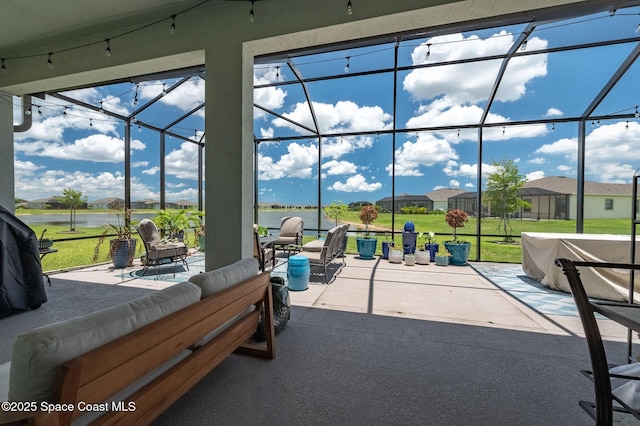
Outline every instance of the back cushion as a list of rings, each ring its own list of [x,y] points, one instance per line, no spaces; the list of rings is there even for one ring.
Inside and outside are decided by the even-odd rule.
[[[167,315],[177,311],[200,300],[201,289],[187,281],[134,300],[97,311],[86,315],[34,329],[18,337],[13,348],[10,374],[9,393],[9,401],[51,401],[54,396],[61,364]]]
[[[195,284],[202,289],[202,298],[207,297],[218,292],[250,278],[254,277],[258,274],[259,266],[258,261],[254,258],[246,258],[215,270],[192,276],[189,281]]]

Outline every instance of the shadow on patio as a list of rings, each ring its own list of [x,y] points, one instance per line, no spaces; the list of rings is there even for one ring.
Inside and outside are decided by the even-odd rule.
[[[233,354],[156,420],[157,425],[190,424],[465,424],[594,424],[579,407],[577,400],[592,398],[592,385],[578,371],[590,364],[578,316],[543,314],[527,306],[479,274],[472,266],[438,267],[433,264],[408,267],[379,259],[367,261],[348,255],[346,266],[331,285],[323,285],[323,277],[313,274],[308,291],[291,292],[292,317],[285,330],[277,337],[276,359],[269,361]],[[127,300],[172,283],[153,279],[125,278],[127,273],[93,270],[52,275],[52,287],[47,287],[49,301],[37,310],[3,318],[0,338],[9,343],[23,330]],[[606,320],[601,325],[613,362],[624,361],[626,330]],[[1,362],[10,360],[10,344],[0,350]],[[100,272],[111,285],[95,284]]]

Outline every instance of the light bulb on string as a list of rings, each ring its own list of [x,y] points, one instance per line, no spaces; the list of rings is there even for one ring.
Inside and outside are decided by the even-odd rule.
[[[0,71],[2,74],[6,74],[7,73],[7,69],[5,65],[5,59],[3,58],[1,58],[1,62]]]
[[[249,20],[250,22],[254,22],[255,15],[254,12],[254,5],[255,1],[251,1],[251,7],[249,15]]]
[[[69,107],[65,106],[63,112],[63,116],[66,116],[67,114],[67,108]]]
[[[279,74],[280,68],[280,66],[277,66],[276,69],[276,81],[278,81],[280,77],[280,72]]]
[[[99,104],[100,104],[99,111],[101,112],[105,111],[103,109],[103,101],[100,101]]]
[[[525,51],[527,48],[527,44],[528,40],[529,39],[525,38],[522,43],[520,47],[521,52],[522,51]]]
[[[431,52],[430,47],[431,49],[431,44],[427,44],[427,51],[425,57],[425,61],[429,61],[430,60]]]
[[[142,133],[142,129],[140,124],[138,124],[138,132],[141,133]]]
[[[105,56],[107,57],[111,57],[110,39],[106,39],[105,41],[107,45],[105,52]]]
[[[350,71],[350,58],[348,55],[346,58],[346,64],[344,68],[344,72],[347,73]]]
[[[552,123],[551,132],[554,132],[555,128],[555,123]]]
[[[89,122],[90,127],[94,127],[93,126],[92,118],[90,118],[90,124]]]
[[[163,97],[165,95],[167,95],[166,87],[166,83],[162,83],[162,93]]]
[[[636,118],[640,117],[640,112],[638,110],[638,106],[635,107],[635,111],[634,115]]]
[[[53,53],[48,53],[48,57],[47,64],[48,69],[53,69],[53,65],[52,58]]]
[[[25,115],[29,116],[30,115],[32,114],[32,108],[30,105],[29,108],[25,111]]]
[[[352,4],[351,0],[348,0],[347,7],[347,15],[352,15],[353,11]]]
[[[176,22],[175,24],[176,15],[172,15],[171,18],[172,18],[172,22],[169,30],[170,34],[175,34],[176,28]]]

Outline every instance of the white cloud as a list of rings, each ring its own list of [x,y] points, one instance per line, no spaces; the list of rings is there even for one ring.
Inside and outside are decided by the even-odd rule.
[[[459,176],[473,179],[477,179],[478,164],[467,164],[463,163],[461,164],[454,161],[449,161],[446,166],[442,170],[449,176],[457,177]],[[490,164],[482,163],[482,173],[483,177],[485,177],[494,172],[498,169],[496,167]]]
[[[138,161],[136,162],[132,162],[131,165],[132,168],[145,167],[146,167],[150,164],[149,163],[148,161]]]
[[[603,182],[629,182],[637,166],[631,165],[640,162],[640,152],[635,141],[640,140],[640,125],[636,122],[619,122],[597,127],[586,137],[585,158],[585,174],[592,180]],[[542,154],[550,156],[561,156],[566,160],[558,169],[563,172],[568,172],[574,169],[565,163],[575,165],[577,160],[577,138],[564,138],[549,144],[545,144],[535,151],[536,154]]]
[[[525,180],[528,181],[536,180],[545,177],[545,172],[541,170],[539,170],[537,171],[531,172],[525,175]]]
[[[174,176],[179,179],[198,180],[198,154],[199,148],[197,144],[189,142],[183,142],[178,149],[172,151],[166,155],[165,160],[166,174]]]
[[[561,110],[552,107],[548,109],[544,116],[547,117],[559,117],[564,115],[564,114]]]
[[[460,182],[456,180],[452,179],[453,180],[450,180],[448,185],[449,185],[450,188],[459,188],[460,186]]]
[[[353,174],[357,172],[357,167],[354,163],[347,161],[340,161],[332,160],[327,162],[322,165],[322,170],[324,171],[326,170],[327,175],[338,175]]]
[[[534,164],[543,164],[546,162],[545,158],[541,157],[537,157],[530,160],[529,159],[529,163]]]
[[[464,186],[466,188],[475,188],[475,184],[471,182],[467,182]]]
[[[177,107],[180,111],[187,112],[204,103],[205,95],[205,81],[198,77],[193,77],[173,90],[168,91],[166,95],[161,97],[158,102],[168,106]],[[139,100],[149,100],[154,98],[162,93],[164,89],[170,89],[171,85],[163,85],[161,81],[153,81],[139,85]],[[199,115],[204,116],[202,108],[199,112]]]
[[[272,138],[274,135],[274,129],[270,127],[266,129],[262,128],[260,128],[261,137],[266,138]]]
[[[377,190],[381,188],[382,184],[378,182],[372,183],[367,183],[365,177],[360,174],[355,175],[351,176],[343,183],[339,181],[328,187],[329,191],[330,190],[345,192],[372,192]]]
[[[449,106],[479,103],[487,99],[502,61],[498,60],[491,60],[468,63],[440,66],[414,70],[405,77],[402,87],[416,100],[429,100],[441,96],[444,104]],[[466,38],[461,34],[452,34],[434,37],[415,49],[412,54],[412,61],[414,65],[430,62],[437,63],[472,57],[493,55],[505,53],[514,42],[514,35],[501,30],[496,36],[484,40],[472,35]],[[542,54],[513,58],[510,62],[496,97],[497,101],[507,102],[519,99],[526,93],[526,86],[532,79],[546,75],[547,55]],[[534,37],[528,40],[528,47],[537,50],[547,47],[547,41]],[[427,44],[431,44],[430,49],[430,60],[426,60]]]
[[[141,172],[142,174],[151,175],[155,175],[160,172],[160,168],[156,166],[153,167],[149,169],[146,169]]]
[[[259,88],[254,90],[254,103],[270,110],[275,111],[283,107],[287,92],[281,88],[277,87],[269,87],[265,88]],[[277,68],[268,67],[270,68],[254,68],[254,84],[259,85],[272,83],[279,80]],[[254,118],[263,118],[267,116],[267,113],[260,109],[254,107]]]
[[[112,163],[124,161],[124,140],[112,137],[102,134],[93,134],[84,138],[76,140],[71,144],[57,143],[51,143],[42,141],[28,142],[15,142],[15,150],[30,155],[70,160],[81,160],[95,162],[110,162]],[[145,150],[145,144],[138,140],[131,140],[131,150]]]
[[[335,105],[323,103],[313,102],[313,106],[321,132],[325,133],[336,132],[351,132],[381,130],[391,129],[392,123],[392,115],[385,113],[380,106],[359,106],[351,101],[339,101]],[[283,116],[313,129],[314,123],[307,103],[302,102],[296,104],[293,110],[289,113],[284,113]],[[281,118],[277,118],[273,120],[273,126],[289,128],[301,134],[307,135],[309,132]]]
[[[407,141],[401,147],[397,149],[395,155],[396,159],[395,172],[396,176],[422,176],[423,174],[419,167],[429,167],[439,163],[458,158],[457,153],[446,140],[440,139],[429,133],[430,134],[420,134],[415,142]],[[390,164],[384,169],[392,176],[392,165]]]
[[[316,144],[311,146],[300,144],[294,142],[287,146],[287,153],[283,155],[276,161],[272,158],[261,153],[258,154],[258,170],[259,174],[258,178],[261,180],[268,180],[279,179],[284,177],[303,178],[310,178],[313,173],[313,168],[317,163],[318,153]]]
[[[370,148],[373,144],[373,138],[369,136],[350,136],[337,139],[334,138],[323,141],[322,150],[323,157],[328,158],[337,159],[346,154],[353,152],[358,149]]]

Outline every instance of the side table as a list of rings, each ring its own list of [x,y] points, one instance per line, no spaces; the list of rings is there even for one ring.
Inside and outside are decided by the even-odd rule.
[[[43,258],[48,254],[54,253],[58,252],[58,249],[52,248],[50,247],[46,249],[39,249],[40,260],[42,261]],[[49,276],[48,273],[43,273],[43,276],[47,278],[47,283],[48,281],[49,286],[51,286],[51,281]]]

